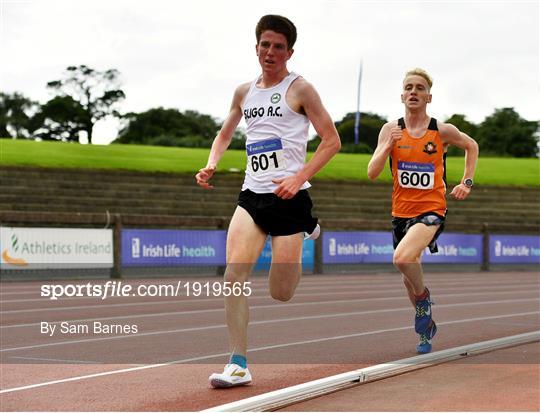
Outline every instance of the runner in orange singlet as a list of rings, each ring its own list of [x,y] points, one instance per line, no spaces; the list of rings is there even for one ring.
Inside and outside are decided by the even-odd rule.
[[[389,157],[393,179],[392,218],[394,245],[395,250],[393,260],[394,265],[401,273],[411,301],[415,309],[415,330],[421,338],[416,351],[421,354],[430,352],[432,348],[431,341],[437,330],[436,325],[432,318],[430,292],[424,285],[421,255],[427,246],[432,253],[437,251],[436,238],[443,232],[446,215],[446,177],[445,168],[447,147],[452,144],[465,150],[465,166],[462,180],[449,194],[459,201],[465,199],[471,191],[478,157],[478,146],[475,141],[452,125],[438,121],[427,114],[426,109],[432,98],[430,91],[433,79],[423,70],[418,68],[407,72],[403,84],[401,99],[405,106],[405,117],[385,124],[380,131],[377,147],[368,166],[368,175],[373,181],[380,175]]]

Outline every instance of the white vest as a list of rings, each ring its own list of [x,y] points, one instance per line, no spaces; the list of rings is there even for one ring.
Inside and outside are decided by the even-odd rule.
[[[264,89],[259,88],[255,85],[260,78],[255,79],[251,85],[242,107],[244,118],[247,124],[247,139],[246,143],[247,161],[246,172],[242,190],[249,189],[256,193],[271,193],[279,186],[273,183],[272,179],[282,178],[294,175],[304,166],[308,137],[309,121],[307,117],[292,110],[286,102],[286,93],[291,84],[299,75],[292,72],[278,84],[270,88]],[[305,189],[312,186],[306,181],[300,189]]]

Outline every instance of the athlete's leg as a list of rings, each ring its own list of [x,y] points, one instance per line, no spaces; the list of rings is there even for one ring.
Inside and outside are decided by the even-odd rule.
[[[264,246],[266,235],[255,223],[252,218],[246,210],[238,206],[233,216],[228,230],[227,243],[227,266],[223,280],[233,283],[237,282],[244,283],[249,279],[252,269]],[[247,328],[249,320],[249,310],[246,296],[242,295],[238,296],[232,294],[224,298],[231,353],[247,356]]]
[[[272,260],[269,277],[269,287],[271,296],[276,300],[287,301],[293,297],[296,288],[300,279],[302,267],[301,260],[302,256],[303,232],[286,236],[272,236]]]
[[[414,326],[415,330],[420,336],[420,342],[416,348],[417,352],[421,354],[430,352],[432,347],[431,341],[437,330],[436,325],[432,318],[430,296],[424,285],[423,274],[421,262],[421,253],[429,244],[435,235],[438,229],[437,225],[428,226],[422,223],[417,223],[410,228],[397,247],[394,254],[394,264],[399,271],[403,274],[405,284],[407,288],[410,300],[414,301],[415,311]]]
[[[409,292],[411,292],[415,295],[420,295],[425,291],[423,272],[421,262],[421,256],[422,252],[429,244],[435,235],[439,226],[435,225],[428,226],[422,223],[418,223],[409,228],[409,229],[395,250],[393,260],[395,266],[403,275],[406,280],[405,284]]]
[[[414,308],[416,304],[416,303],[414,291],[413,287],[411,283],[406,276],[402,274],[402,280],[407,290],[407,293],[410,301],[413,306]]]

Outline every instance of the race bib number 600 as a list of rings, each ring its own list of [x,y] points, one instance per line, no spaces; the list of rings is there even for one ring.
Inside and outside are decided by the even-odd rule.
[[[247,169],[253,174],[258,175],[270,171],[285,170],[286,168],[285,160],[283,150],[282,141],[278,137],[273,139],[269,139],[255,143],[246,145],[247,158],[248,162]]]
[[[435,168],[433,164],[429,163],[424,163],[408,162],[398,161],[398,175],[399,185],[404,188],[411,188],[425,190],[434,188],[434,176]]]

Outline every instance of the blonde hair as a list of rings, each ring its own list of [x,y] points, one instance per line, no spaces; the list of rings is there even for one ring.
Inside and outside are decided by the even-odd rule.
[[[414,75],[419,76],[425,79],[431,89],[432,85],[433,85],[433,81],[430,75],[424,70],[420,68],[415,68],[410,70],[406,72],[405,79],[409,76],[413,76]]]

